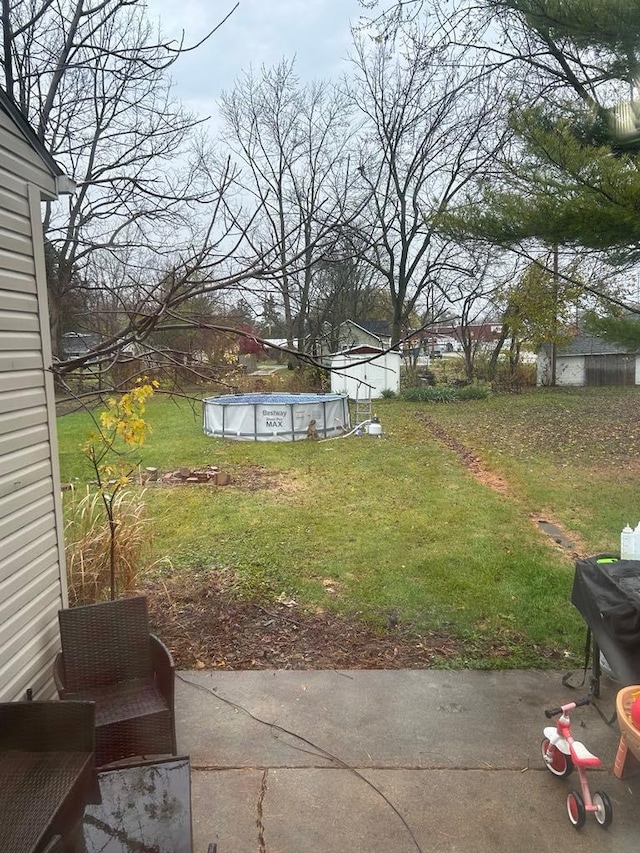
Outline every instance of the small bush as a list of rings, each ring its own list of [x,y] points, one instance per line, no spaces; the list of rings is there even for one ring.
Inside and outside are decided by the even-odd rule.
[[[520,393],[524,387],[535,387],[536,383],[536,365],[519,363],[516,367],[512,367],[506,364],[499,364],[492,381],[492,389],[498,392],[509,393]]]
[[[481,386],[471,386],[459,388],[450,386],[439,386],[435,387],[411,388],[405,391],[402,396],[405,401],[410,402],[441,403],[449,403],[477,399],[485,399],[489,394],[488,388]]]
[[[330,387],[330,375],[325,371],[309,367],[293,367],[292,369],[278,370],[269,375],[255,376],[250,374],[237,376],[229,382],[227,387],[222,388],[221,393],[315,393],[328,391]]]
[[[403,399],[409,402],[432,402],[443,403],[452,402],[457,399],[457,390],[453,388],[444,386],[432,387],[410,388],[405,391],[403,395]]]
[[[422,388],[426,385],[432,386],[436,386],[436,377],[433,371],[426,367],[422,366],[417,367],[403,366],[400,373],[400,382],[401,392],[411,388]]]
[[[393,389],[387,388],[386,388],[381,391],[381,394],[382,398],[387,399],[391,399],[396,397],[396,393]]]
[[[462,401],[469,400],[473,400],[486,399],[489,395],[490,392],[487,386],[475,385],[469,385],[457,388],[457,398]]]

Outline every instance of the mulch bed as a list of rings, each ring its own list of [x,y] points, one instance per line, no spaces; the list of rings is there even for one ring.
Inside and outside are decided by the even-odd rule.
[[[305,610],[292,601],[274,601],[238,600],[231,589],[228,573],[212,570],[191,574],[183,573],[148,582],[142,590],[148,597],[152,629],[170,647],[177,669],[217,669],[240,670],[279,669],[423,669],[455,659],[495,659],[508,657],[514,644],[524,640],[513,635],[502,641],[495,638],[470,647],[463,641],[443,631],[418,632],[410,625],[396,623],[393,614],[389,614],[387,627],[379,629],[355,617],[345,618],[323,610]],[[559,650],[536,647],[537,654],[557,663],[562,659]]]
[[[422,635],[412,632],[410,627],[390,624],[388,629],[379,631],[356,618],[349,620],[331,613],[305,611],[293,602],[272,601],[268,603],[234,600],[228,588],[228,581],[223,573],[213,570],[204,574],[173,576],[147,583],[143,591],[148,596],[152,628],[170,648],[178,669],[327,669],[331,668],[374,669],[426,668],[435,660],[458,657],[464,650],[462,642],[444,633],[432,632]]]

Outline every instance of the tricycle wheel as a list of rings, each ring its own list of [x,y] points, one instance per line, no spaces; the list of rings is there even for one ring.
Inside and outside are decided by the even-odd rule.
[[[611,824],[613,817],[613,808],[610,800],[607,794],[602,791],[596,791],[593,796],[593,803],[597,808],[595,815],[597,821],[602,827],[607,827]]]
[[[581,828],[584,824],[586,819],[586,812],[583,799],[580,793],[572,789],[567,796],[567,810],[569,818],[573,826],[577,829]]]
[[[563,778],[569,776],[573,769],[573,763],[571,757],[564,753],[555,746],[551,745],[549,739],[545,737],[542,741],[541,746],[541,751],[543,760],[547,768],[553,775]]]

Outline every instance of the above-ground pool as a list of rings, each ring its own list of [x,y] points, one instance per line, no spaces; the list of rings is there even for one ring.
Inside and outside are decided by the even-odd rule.
[[[320,439],[341,435],[349,431],[349,411],[347,394],[260,394],[256,393],[211,397],[203,399],[203,426],[205,434],[211,436],[254,441],[293,441],[307,438],[310,425],[314,420],[315,433]]]

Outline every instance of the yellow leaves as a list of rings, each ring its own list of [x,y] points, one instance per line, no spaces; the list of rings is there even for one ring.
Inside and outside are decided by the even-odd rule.
[[[132,464],[125,458],[129,450],[138,449],[143,446],[150,431],[150,427],[144,417],[146,409],[146,401],[153,395],[155,388],[159,387],[157,380],[149,381],[145,378],[139,380],[135,387],[121,395],[119,399],[111,396],[106,402],[106,408],[98,415],[99,432],[92,431],[87,442],[83,446],[83,451],[93,463],[102,492],[107,482],[114,488],[113,493],[130,482]],[[116,462],[104,463],[105,456],[115,455]]]
[[[157,379],[152,382],[138,385],[128,392],[124,393],[119,399],[109,398],[106,404],[107,408],[99,414],[99,421],[102,431],[101,439],[107,444],[112,445],[116,438],[120,438],[128,445],[133,448],[137,448],[143,445],[150,430],[149,426],[144,417],[146,409],[145,401],[154,394],[154,388],[158,387]]]

